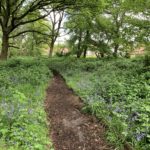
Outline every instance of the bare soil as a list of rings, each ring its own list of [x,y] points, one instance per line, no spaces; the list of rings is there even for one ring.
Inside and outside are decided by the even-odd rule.
[[[57,74],[56,74],[53,79],[52,83],[50,85],[47,90],[47,95],[46,99],[45,104],[47,115],[49,121],[50,135],[54,145],[55,150],[113,150],[113,148],[106,142],[105,135],[105,129],[103,125],[94,117],[87,114],[82,114],[81,110],[84,104],[82,102],[79,97],[74,94],[73,91],[68,88],[65,82],[61,76]]]

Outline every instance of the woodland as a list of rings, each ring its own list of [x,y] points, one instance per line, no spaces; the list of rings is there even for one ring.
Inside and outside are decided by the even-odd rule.
[[[150,150],[150,0],[0,0],[0,150],[100,150]],[[64,120],[74,118],[72,112],[78,105],[81,118],[76,118],[77,123],[67,125]],[[96,118],[96,122],[91,122],[89,118]],[[76,105],[71,103],[76,102],[76,95],[79,99]],[[94,132],[103,133],[102,137]],[[80,100],[83,106],[80,108]],[[89,120],[85,124],[83,120]],[[81,128],[79,132],[78,126]]]

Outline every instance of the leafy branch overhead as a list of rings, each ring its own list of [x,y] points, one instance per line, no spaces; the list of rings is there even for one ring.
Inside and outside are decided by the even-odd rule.
[[[44,18],[49,15],[52,11],[57,10],[64,10],[64,9],[72,6],[75,2],[76,1],[60,0],[30,0],[32,1],[24,0],[15,0],[17,1],[9,0],[1,0],[0,3],[0,25],[2,29],[3,34],[2,45],[1,58],[7,58],[8,53],[9,41],[10,34],[14,34],[13,33],[18,27],[31,23],[35,22]],[[25,32],[23,32],[23,31],[19,33],[16,33],[19,35]]]
[[[150,4],[148,0],[144,1],[145,0],[136,0],[131,2],[130,0],[122,1],[124,0],[114,0],[110,1],[108,0],[100,1],[102,0],[94,1],[83,1],[87,7],[82,7],[78,10],[72,10],[67,12],[68,17],[66,23],[66,31],[69,31],[70,35],[70,40],[68,41],[71,45],[70,47],[77,55],[79,58],[83,53],[84,57],[87,50],[96,51],[96,53],[101,53],[103,58],[104,55],[108,56],[108,55],[112,54],[116,57],[119,55],[123,56],[127,56],[130,51],[132,51],[141,45],[147,46],[150,40],[150,14],[149,12]],[[92,4],[93,8],[90,7]],[[94,6],[95,3],[95,8]]]
[[[22,39],[22,44],[23,43],[32,37],[31,45],[29,46],[34,47],[34,43],[44,43],[49,46],[44,48],[47,50],[49,49],[49,56],[52,56],[54,51],[56,42],[58,38],[62,35],[67,35],[64,39],[60,38],[61,41],[64,41],[69,38],[67,45],[68,49],[73,50],[72,53],[77,55],[77,57],[86,57],[87,51],[92,51],[99,54],[103,57],[112,55],[116,57],[119,56],[128,56],[129,53],[138,47],[148,47],[150,39],[150,20],[150,5],[149,0],[136,0],[132,1],[128,0],[86,0],[15,0],[0,0],[0,20],[1,44],[0,59],[5,59],[9,56],[11,49],[9,49],[10,43],[16,43],[11,45],[11,47],[18,47],[16,42],[18,38],[16,37],[26,36],[26,38]],[[38,37],[39,41],[36,41],[35,37]]]

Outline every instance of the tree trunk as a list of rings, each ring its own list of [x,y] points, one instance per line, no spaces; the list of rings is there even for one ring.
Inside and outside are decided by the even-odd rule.
[[[79,50],[77,53],[77,58],[80,58],[82,54],[81,50],[80,52]]]
[[[8,56],[9,43],[9,39],[8,34],[3,33],[2,42],[2,48],[0,58],[2,60],[6,60]]]
[[[87,47],[88,49],[87,45],[84,50],[83,57],[86,58],[87,52]]]
[[[82,36],[82,31],[80,30],[79,36],[78,49],[77,54],[77,58],[80,58],[82,54],[81,48]]]
[[[102,52],[100,54],[102,59],[103,57],[104,59],[104,53]]]
[[[54,43],[53,40],[50,44],[49,58],[50,57],[52,57],[54,48]]]
[[[86,32],[86,35],[85,40],[86,44],[84,50],[83,57],[86,58],[87,51],[88,49],[88,45],[87,44],[89,43],[89,39],[90,33],[88,29]]]
[[[115,44],[113,56],[116,57],[117,57],[118,53],[119,45],[117,44]]]

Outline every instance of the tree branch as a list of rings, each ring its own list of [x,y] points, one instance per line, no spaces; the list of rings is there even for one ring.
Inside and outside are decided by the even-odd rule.
[[[9,45],[9,47],[16,48],[17,49],[21,49],[17,46],[11,45]]]
[[[19,22],[19,23],[15,25],[15,28],[22,25],[30,23],[35,22],[39,20],[43,19],[50,14],[47,14],[45,15],[40,16],[37,18],[25,21]]]
[[[9,36],[9,38],[15,38],[25,33],[31,33],[29,32],[34,33],[32,32],[46,36],[51,36],[45,33],[39,32],[41,31],[33,30],[27,30],[25,31],[20,32],[15,35]]]
[[[14,15],[18,10],[22,4],[23,4],[25,0],[21,0],[20,2],[12,12],[12,15]]]

